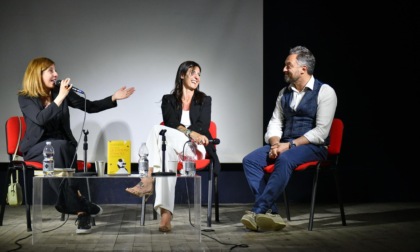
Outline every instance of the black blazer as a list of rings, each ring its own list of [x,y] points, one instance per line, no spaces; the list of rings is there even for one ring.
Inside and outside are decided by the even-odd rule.
[[[18,96],[18,101],[26,123],[26,133],[20,144],[20,151],[25,154],[31,147],[40,142],[45,131],[45,125],[53,120],[60,118],[57,122],[58,122],[60,130],[67,140],[71,142],[76,146],[77,142],[72,133],[70,126],[70,120],[69,107],[77,108],[83,111],[85,110],[85,99],[72,91],[70,92],[59,107],[53,101],[48,107],[44,108],[40,99],[26,96]],[[113,103],[111,96],[109,96],[101,100],[93,101],[86,100],[86,113],[94,113],[118,106],[115,100]],[[57,96],[59,92],[59,87],[55,87],[52,91],[52,99],[54,100]]]
[[[209,139],[213,139],[209,131],[209,129],[211,118],[211,108],[212,98],[209,96],[205,96],[202,104],[197,103],[193,98],[190,107],[190,112],[189,112],[191,124],[188,128],[189,129],[204,135]],[[164,124],[169,127],[177,129],[181,124],[182,108],[180,105],[177,109],[177,104],[176,97],[172,94],[167,94],[163,96],[161,106]],[[214,174],[219,174],[221,167],[216,151],[215,145],[211,143],[205,147],[206,151],[213,161],[214,169]]]

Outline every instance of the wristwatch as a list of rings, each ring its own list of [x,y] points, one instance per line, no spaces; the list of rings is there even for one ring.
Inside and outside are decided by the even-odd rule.
[[[296,147],[296,145],[292,139],[290,142],[289,140],[289,149],[292,149],[290,148]]]
[[[189,129],[187,129],[185,133],[186,136],[189,137],[190,137],[190,135],[192,131]]]

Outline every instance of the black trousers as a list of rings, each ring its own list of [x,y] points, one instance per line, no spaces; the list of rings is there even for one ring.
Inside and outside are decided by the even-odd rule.
[[[76,214],[79,212],[87,212],[87,203],[85,198],[78,195],[78,190],[83,195],[87,195],[87,181],[84,179],[72,179],[64,178],[62,179],[51,179],[48,181],[51,187],[55,192],[58,198],[57,197],[56,209],[62,213],[71,214]],[[76,147],[69,141],[61,139],[48,139],[54,148],[54,168],[73,168],[77,169],[77,162]],[[43,150],[46,144],[46,140],[33,146],[28,152],[24,153],[24,160],[28,160],[42,162],[44,158],[43,155]]]
[[[58,139],[48,139],[51,143],[54,149],[54,168],[77,168],[77,162],[76,147],[70,142],[66,140]],[[46,144],[46,141],[44,141],[36,144],[28,151],[23,155],[24,160],[28,160],[40,162],[42,163],[44,158],[43,155],[43,150]]]
[[[58,188],[57,195],[58,195],[57,200],[55,207],[59,212],[67,214],[76,214],[80,212],[88,212],[89,201],[84,197],[83,191],[85,191],[80,188],[87,188],[87,183],[86,178],[64,178],[59,180],[57,179],[53,179],[49,180],[50,184],[54,188]],[[82,196],[77,195],[79,190]]]

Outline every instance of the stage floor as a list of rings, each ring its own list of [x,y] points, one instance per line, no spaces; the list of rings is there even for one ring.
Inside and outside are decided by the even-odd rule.
[[[335,204],[320,204],[316,206],[313,231],[308,231],[309,204],[292,204],[290,209],[292,220],[287,222],[287,226],[282,231],[260,232],[247,231],[239,221],[246,210],[250,210],[250,204],[221,204],[220,209],[220,223],[213,223],[211,228],[207,227],[205,222],[206,206],[202,207],[202,228],[201,243],[196,243],[188,233],[184,232],[188,225],[189,210],[188,205],[176,205],[172,232],[163,234],[158,231],[159,220],[152,220],[152,205],[147,203],[147,210],[145,227],[140,225],[141,204],[125,204],[101,205],[105,212],[100,216],[96,217],[96,226],[92,227],[92,234],[76,235],[75,216],[69,216],[67,223],[60,220],[61,215],[52,208],[47,207],[44,211],[51,211],[49,218],[58,220],[50,228],[55,230],[42,234],[46,236],[42,243],[32,245],[31,233],[26,230],[25,206],[13,207],[7,206],[4,218],[3,224],[0,228],[0,246],[3,251],[10,251],[21,247],[18,251],[176,251],[420,251],[420,238],[420,203],[346,203],[345,208],[347,220],[347,226],[342,226],[339,214],[339,210]],[[286,219],[283,211],[282,216]]]

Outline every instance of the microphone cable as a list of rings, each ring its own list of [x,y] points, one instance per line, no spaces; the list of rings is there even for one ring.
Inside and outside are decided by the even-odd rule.
[[[22,244],[18,243],[32,236],[32,234],[30,234],[25,237],[19,239],[14,242],[18,247],[14,249],[9,250],[6,252],[10,252],[17,251],[23,248]],[[66,220],[64,220],[62,224],[52,229],[44,231],[41,232],[44,233],[45,233],[53,231],[61,227],[66,224],[69,218],[69,214],[67,214],[67,216]]]
[[[216,230],[212,229],[203,229],[205,230],[200,230],[201,234],[202,235],[211,239],[217,242],[222,245],[233,246],[230,248],[230,252],[231,251],[236,248],[245,248],[250,247],[246,244],[238,244],[226,243],[219,240],[204,233],[202,232],[213,232]],[[192,222],[191,215],[191,210],[190,197],[188,187],[188,183],[186,178],[185,181],[185,185],[187,196],[188,214],[189,222],[192,227],[195,228],[195,226]],[[201,206],[201,201],[200,203],[200,208]]]

